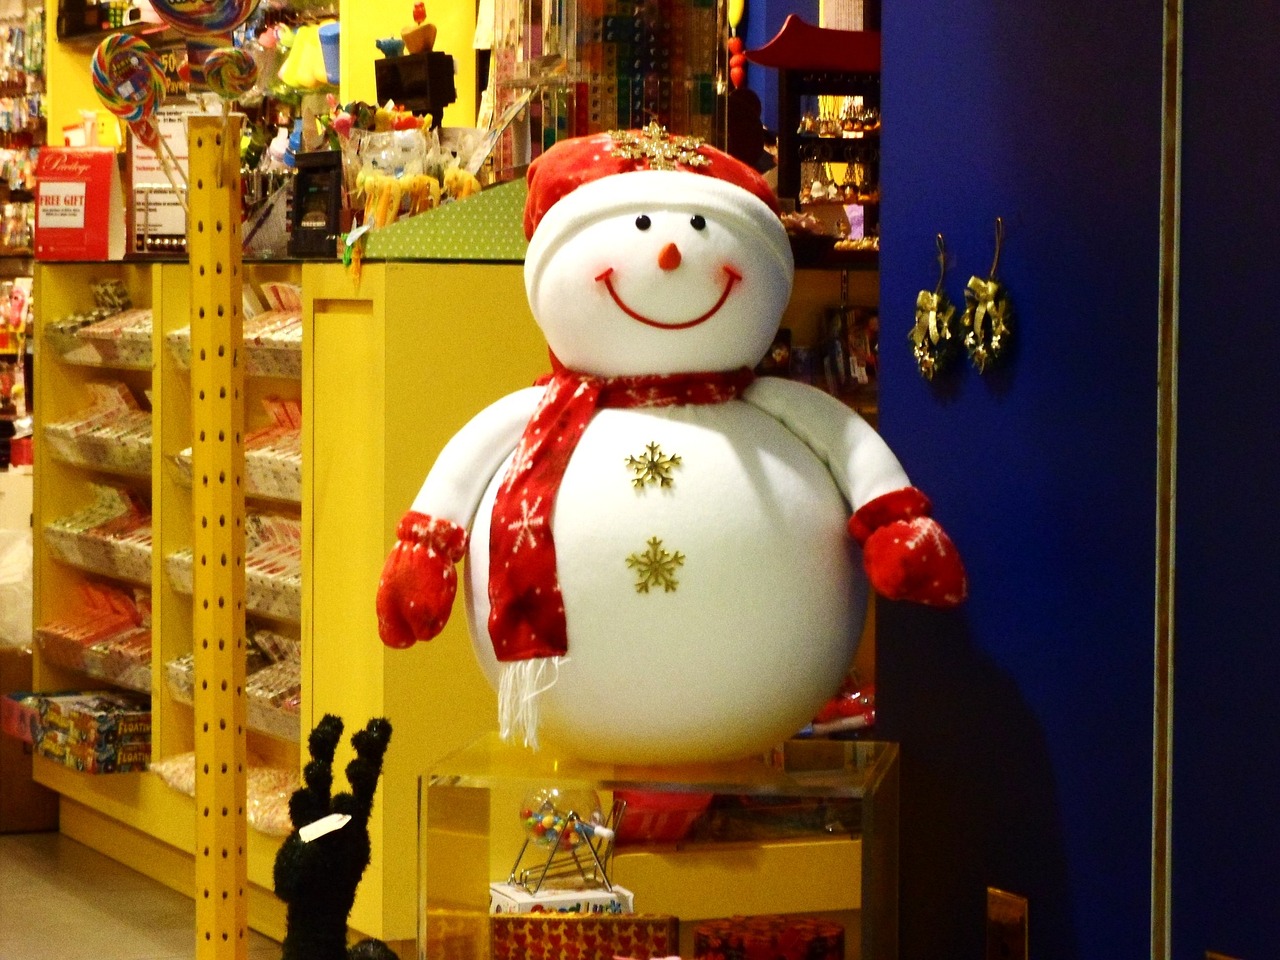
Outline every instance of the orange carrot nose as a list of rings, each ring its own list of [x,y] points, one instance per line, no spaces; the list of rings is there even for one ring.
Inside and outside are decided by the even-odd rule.
[[[678,247],[673,243],[668,243],[660,252],[658,259],[658,264],[661,269],[666,270],[672,270],[676,268],[681,264],[682,258]]]

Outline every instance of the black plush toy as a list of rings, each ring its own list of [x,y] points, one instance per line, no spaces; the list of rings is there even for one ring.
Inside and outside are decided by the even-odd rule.
[[[347,922],[359,881],[370,860],[368,821],[392,727],[386,719],[373,719],[351,738],[357,756],[345,768],[351,791],[331,796],[334,755],[344,729],[341,718],[326,714],[310,735],[308,743],[311,758],[303,772],[305,785],[293,793],[288,806],[294,830],[279,850],[274,867],[274,891],[287,904],[286,931],[281,960],[397,960],[395,955],[382,941],[366,940],[346,949]],[[351,821],[306,843],[301,837],[300,829],[331,814],[349,815]]]

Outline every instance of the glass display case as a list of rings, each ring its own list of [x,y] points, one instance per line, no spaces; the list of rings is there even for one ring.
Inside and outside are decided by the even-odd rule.
[[[778,196],[812,221],[811,248],[801,250],[806,265],[836,267],[872,267],[878,263],[879,242],[881,97],[880,33],[815,27],[790,14],[778,34],[764,46],[746,53],[752,63],[778,70]]]
[[[768,756],[734,763],[672,767],[626,767],[597,764],[504,744],[494,734],[436,763],[420,780],[419,861],[419,957],[482,960],[534,956],[577,958],[732,955],[728,940],[773,931],[822,946],[813,956],[876,959],[897,956],[898,751],[895,743],[793,739]]]

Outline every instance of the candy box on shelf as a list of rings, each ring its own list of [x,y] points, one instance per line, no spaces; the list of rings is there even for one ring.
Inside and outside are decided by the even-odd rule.
[[[261,514],[251,514],[246,518],[245,609],[254,614],[297,623],[301,621],[301,525],[297,519]],[[192,549],[186,548],[166,556],[164,567],[175,591],[186,594],[192,593],[194,559]]]
[[[247,287],[243,326],[243,335],[246,372],[251,376],[301,379],[301,351],[302,335],[301,312],[302,295],[300,286],[282,283],[263,284],[262,291],[268,302],[266,310],[256,301],[250,303],[251,297]],[[166,335],[166,340],[181,368],[189,368],[191,355],[190,327],[184,327]]]
[[[86,673],[119,685],[149,691],[151,643],[149,624],[149,598],[144,590],[125,590],[113,585],[87,582],[78,588],[78,603],[65,610],[59,618],[39,625],[36,634],[45,662]]]
[[[535,895],[522,887],[508,883],[490,883],[490,914],[556,913],[593,915],[597,914],[614,915],[633,913],[633,899],[631,891],[614,884],[611,891],[604,889],[542,889]]]
[[[79,365],[98,366],[102,365],[102,357],[94,345],[76,336],[79,330],[109,315],[108,313],[99,309],[73,313],[49,324],[45,329],[46,340],[55,352],[66,362]]]
[[[147,696],[119,691],[91,691],[77,693],[40,696],[36,704],[39,713],[42,734],[53,732],[72,740],[96,746],[109,743],[149,743],[151,728],[150,702]]]
[[[147,504],[132,491],[103,484],[90,484],[94,499],[90,505],[74,513],[55,519],[44,526],[44,536],[55,556],[67,563],[112,577],[149,584],[151,576],[151,517]]]
[[[637,958],[669,957],[678,953],[680,928],[676,917],[663,915],[630,915],[626,916],[594,915],[580,916],[560,914],[508,914],[491,918],[491,960],[613,960],[618,957]]]
[[[87,383],[86,390],[90,398],[90,405],[79,410],[68,419],[44,425],[44,435],[54,456],[62,461],[85,467],[142,475],[149,474],[151,466],[151,413],[141,408],[128,386],[119,381]]]
[[[87,325],[78,330],[75,335],[78,339],[92,344],[101,359],[101,363],[108,366],[137,369],[149,369],[152,362],[151,339],[153,316],[151,308],[120,309],[120,311],[98,321]]]
[[[247,676],[245,684],[246,717],[250,727],[290,741],[299,741],[300,732],[301,664],[294,660],[281,660]]]
[[[149,693],[151,688],[151,669],[152,637],[150,628],[138,628],[107,637],[91,645],[85,652],[86,671],[91,675],[132,690]]]
[[[46,728],[42,736],[35,744],[35,753],[75,770],[92,774],[126,773],[146,770],[150,761],[151,745],[149,740],[122,742],[107,741],[95,743],[78,739],[74,736]]]

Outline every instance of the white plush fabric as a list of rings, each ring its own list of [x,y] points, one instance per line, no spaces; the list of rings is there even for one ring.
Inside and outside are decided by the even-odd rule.
[[[564,478],[553,523],[569,636],[569,655],[561,660],[557,682],[540,696],[541,738],[581,756],[614,762],[678,762],[744,756],[788,736],[805,723],[836,688],[851,660],[861,623],[866,589],[854,545],[844,529],[849,510],[831,475],[790,430],[748,403],[646,410],[602,410],[587,429]],[[476,657],[496,687],[500,671],[487,638],[488,526],[500,470],[477,511],[465,581]],[[637,575],[625,562],[630,554],[644,553],[650,537],[659,537],[666,551],[684,554],[675,590],[636,591]],[[670,487],[635,488],[625,461],[655,442],[667,454],[681,456]]]
[[[464,528],[470,528],[479,501],[490,480],[515,448],[543,393],[543,387],[530,387],[504,397],[477,414],[446,445],[437,459],[413,503],[411,509],[436,519],[448,520]]]
[[[569,460],[552,517],[559,581],[565,604],[569,650],[538,677],[536,715],[542,738],[583,757],[618,763],[669,763],[738,758],[766,749],[803,726],[838,686],[849,666],[862,623],[867,588],[857,548],[845,530],[851,509],[910,482],[880,437],[844,405],[811,387],[766,378],[756,381],[740,400],[711,405],[598,409]],[[549,209],[532,238],[525,266],[530,306],[555,356],[574,371],[602,376],[683,374],[754,367],[771,344],[791,291],[793,264],[785,232],[766,204],[737,187],[695,173],[648,171],[610,176],[581,186]],[[496,688],[503,682],[488,636],[489,531],[495,491],[542,391],[530,389],[511,395],[480,414],[447,445],[413,505],[414,510],[467,526],[472,534],[464,590],[476,656]],[[673,589],[637,590],[638,576],[627,558],[644,555],[652,539],[682,562],[670,569]],[[635,486],[628,458],[642,458],[651,444],[680,462],[669,469],[670,484]]]
[[[793,264],[789,243],[779,219],[764,203],[740,188],[699,174],[674,171],[639,171],[602,178],[578,188],[549,209],[530,242],[524,268],[530,306],[553,352],[569,368],[609,376],[678,373],[753,367],[768,350],[791,292]],[[597,276],[610,269],[614,288],[627,305],[661,323],[678,324],[711,309],[725,286],[726,265],[743,277],[717,314],[693,329],[663,330],[638,323],[621,311]],[[661,248],[676,242],[683,259],[680,269],[664,272],[657,263]],[[689,223],[696,214],[706,218],[706,228],[696,231]],[[642,215],[651,218],[648,230],[637,230],[636,221]]]

